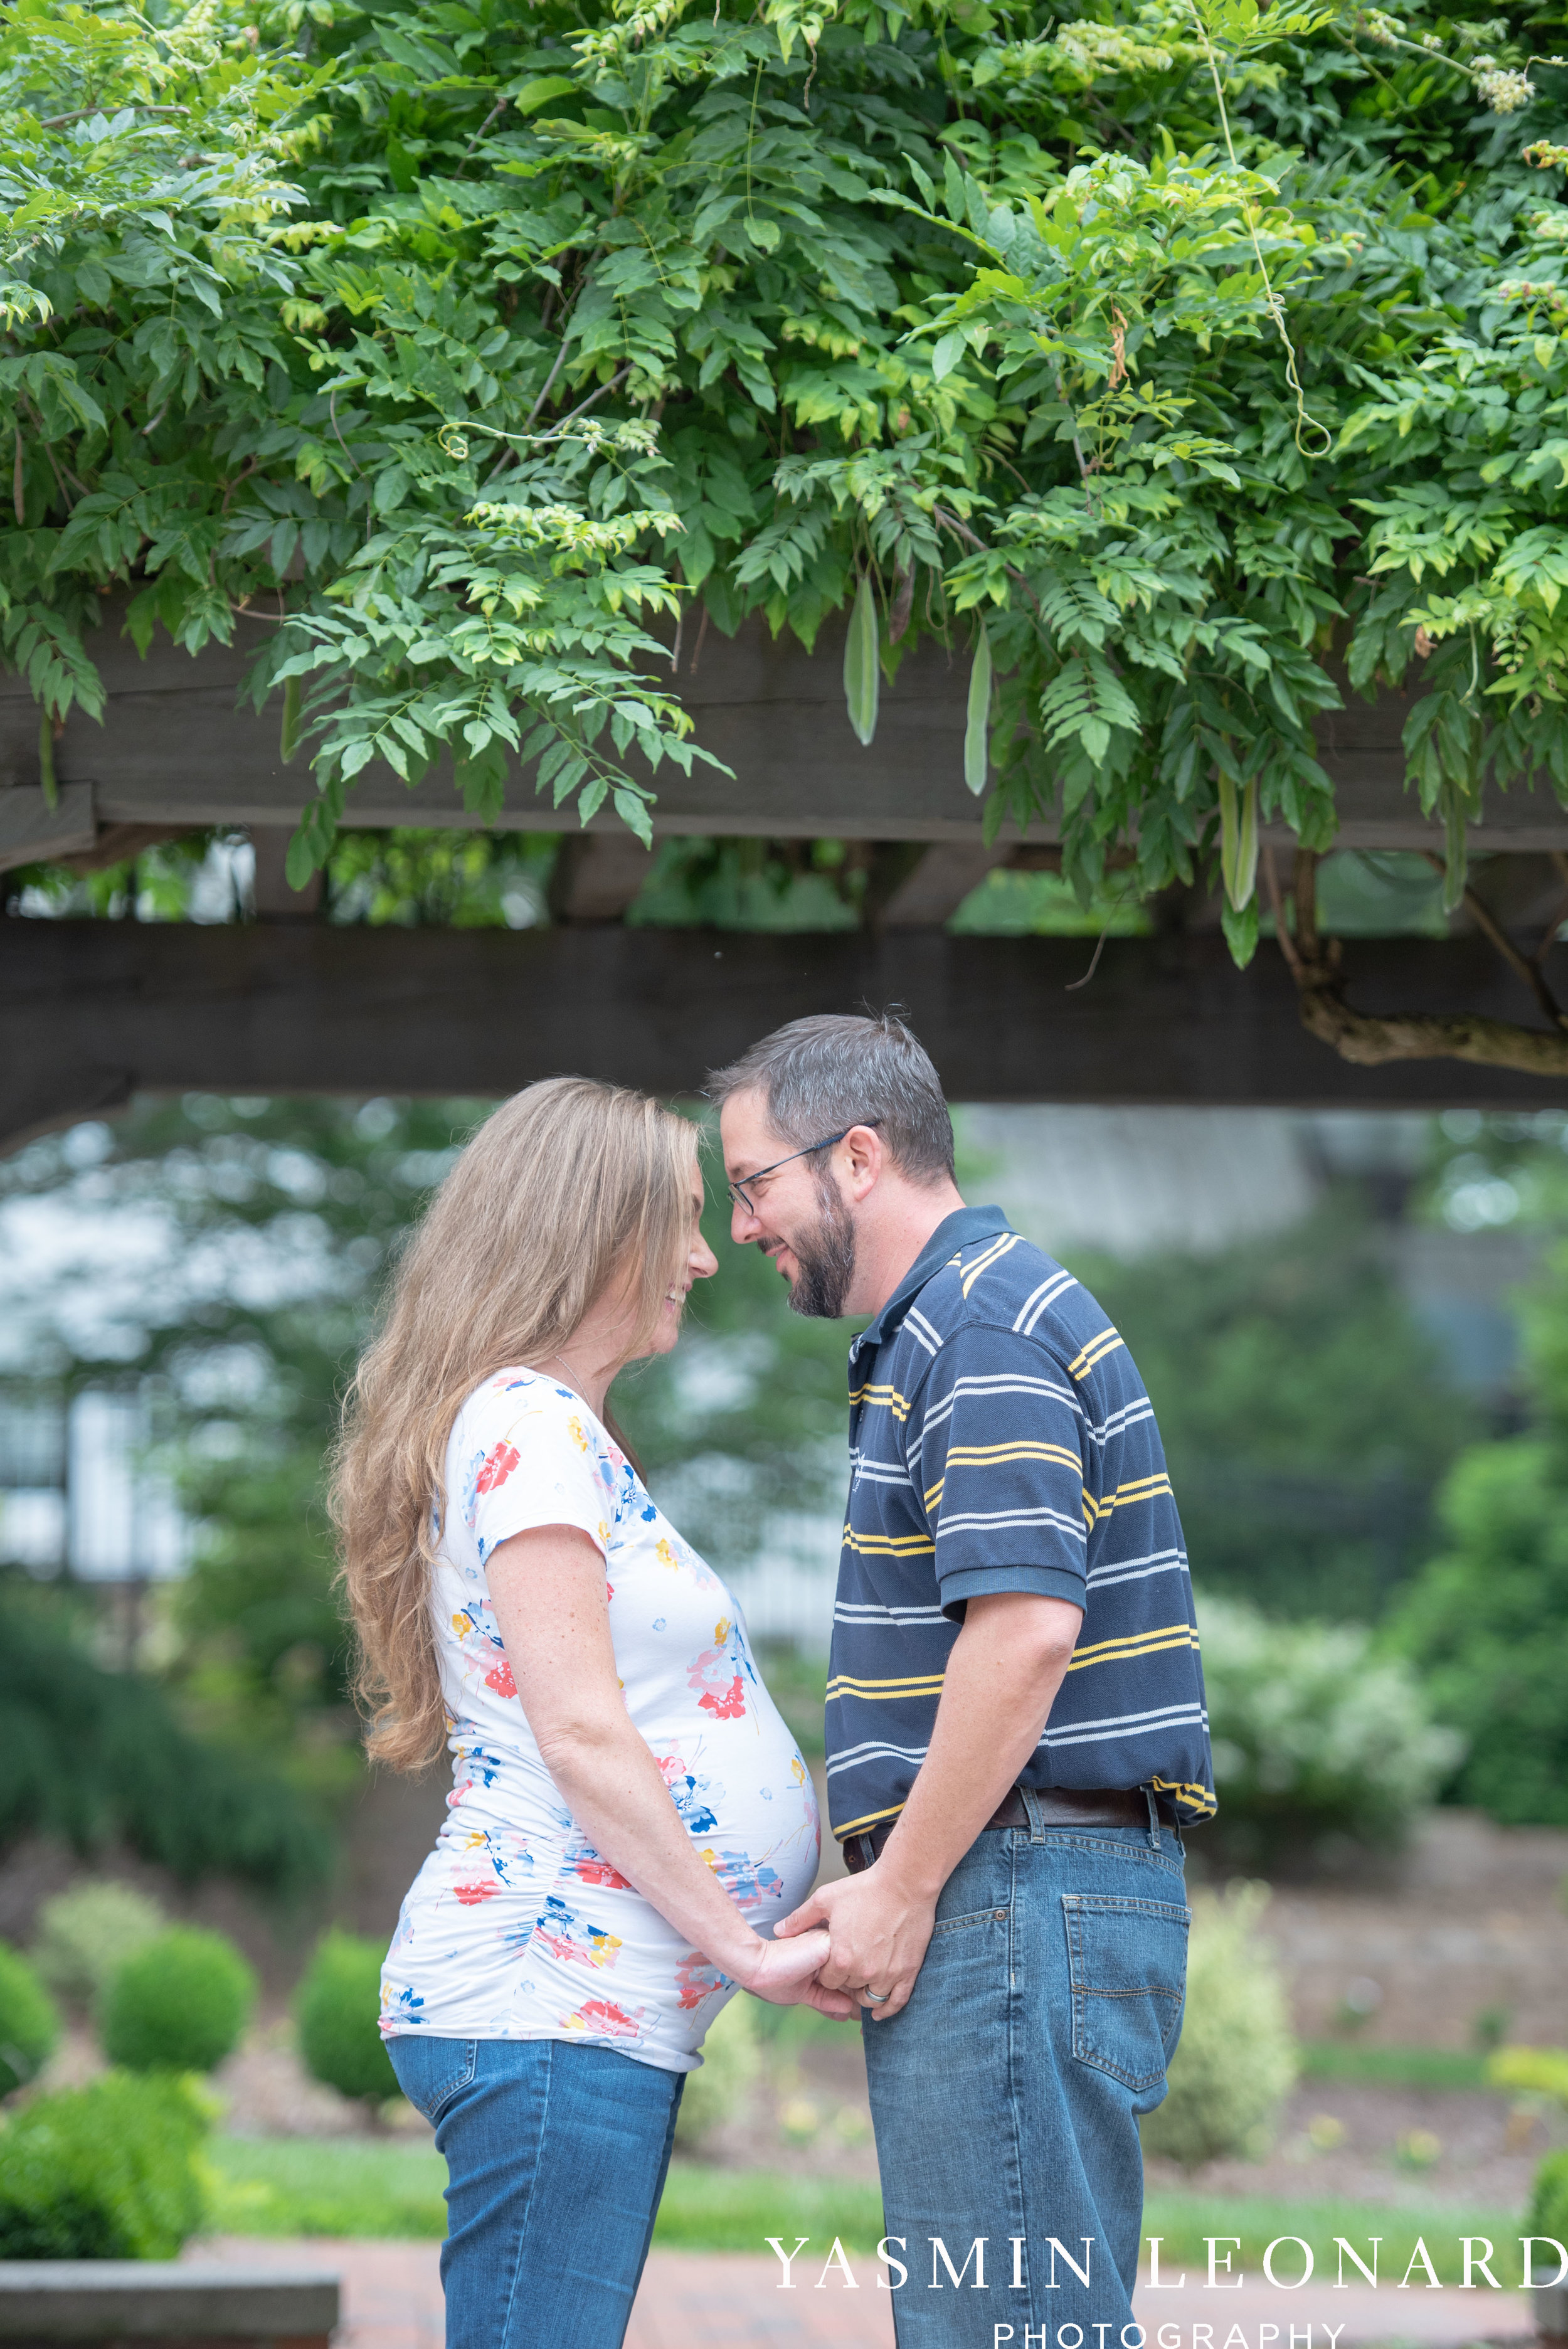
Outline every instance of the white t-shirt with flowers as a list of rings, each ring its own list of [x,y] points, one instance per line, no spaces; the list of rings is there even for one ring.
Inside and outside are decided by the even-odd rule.
[[[814,1788],[795,1743],[758,1675],[738,1609],[724,1584],[663,1517],[627,1459],[573,1390],[520,1368],[488,1378],[459,1411],[448,1448],[446,1519],[433,1573],[432,1601],[454,1766],[448,1820],[406,1899],[382,1976],[382,2032],[459,2038],[561,2039],[610,2047],[665,2070],[695,2069],[705,2033],[736,1987],[588,1844],[554,1786],[522,1711],[490,1601],[484,1563],[499,1545],[527,1528],[562,1524],[583,1529],[604,1556],[610,1626],[625,1707],[652,1752],[696,1847],[750,1924],[764,1934],[809,1893],[818,1868],[820,1831]]]

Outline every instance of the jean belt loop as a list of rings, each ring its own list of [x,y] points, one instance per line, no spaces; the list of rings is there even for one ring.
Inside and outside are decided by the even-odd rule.
[[[877,1854],[873,1837],[869,1834],[861,1833],[856,1838],[861,1858],[862,1868],[868,1869],[875,1864]]]
[[[1151,1785],[1146,1785],[1142,1790],[1145,1794],[1148,1806],[1150,1840],[1151,1847],[1158,1852],[1161,1848],[1160,1815],[1154,1791]]]
[[[1020,1785],[1019,1791],[1029,1823],[1031,1843],[1037,1845],[1043,1842],[1045,1831],[1041,1807],[1037,1792],[1029,1786]]]

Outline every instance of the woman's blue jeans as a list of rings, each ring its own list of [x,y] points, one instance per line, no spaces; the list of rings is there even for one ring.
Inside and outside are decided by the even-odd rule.
[[[1168,1829],[1037,1826],[982,1833],[943,1889],[930,1947],[908,2005],[884,2024],[866,2019],[863,2034],[884,2206],[889,2251],[907,2270],[892,2302],[899,2349],[1138,2349],[1131,2312],[1143,2202],[1138,2117],[1161,2102],[1182,2015],[1188,1920],[1181,1843]]]
[[[437,2147],[448,2161],[449,2235],[440,2253],[448,2349],[524,2349],[524,2344],[549,2344],[549,2349],[617,2349],[626,2329],[667,2170],[685,2075],[651,2067],[612,2050],[552,2040],[458,2040],[407,2034],[387,2042],[402,2092],[435,2127]]]

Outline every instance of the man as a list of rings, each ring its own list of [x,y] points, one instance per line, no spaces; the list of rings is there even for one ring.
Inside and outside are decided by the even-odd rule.
[[[1161,2102],[1184,1999],[1186,1918],[1179,1829],[1215,1808],[1187,1559],[1151,1408],[1124,1344],[1088,1294],[989,1207],[967,1208],[954,1183],[951,1120],[932,1062],[907,1027],[892,1015],[795,1020],[714,1076],[736,1237],[773,1257],[800,1313],[872,1317],[850,1350],[851,1482],[841,1562],[827,1709],[829,1810],[851,1875],[823,1887],[777,1930],[829,1924],[832,1954],[820,1979],[859,1996],[891,2253],[908,2270],[894,2300],[900,2349],[1114,2349],[1130,2323],[1143,2192],[1137,2117]]]

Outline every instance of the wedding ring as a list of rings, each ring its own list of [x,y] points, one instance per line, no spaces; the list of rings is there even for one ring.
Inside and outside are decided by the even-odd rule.
[[[882,2002],[892,1996],[891,1992],[877,1992],[868,1986],[864,1986],[862,1994],[869,2002]]]

